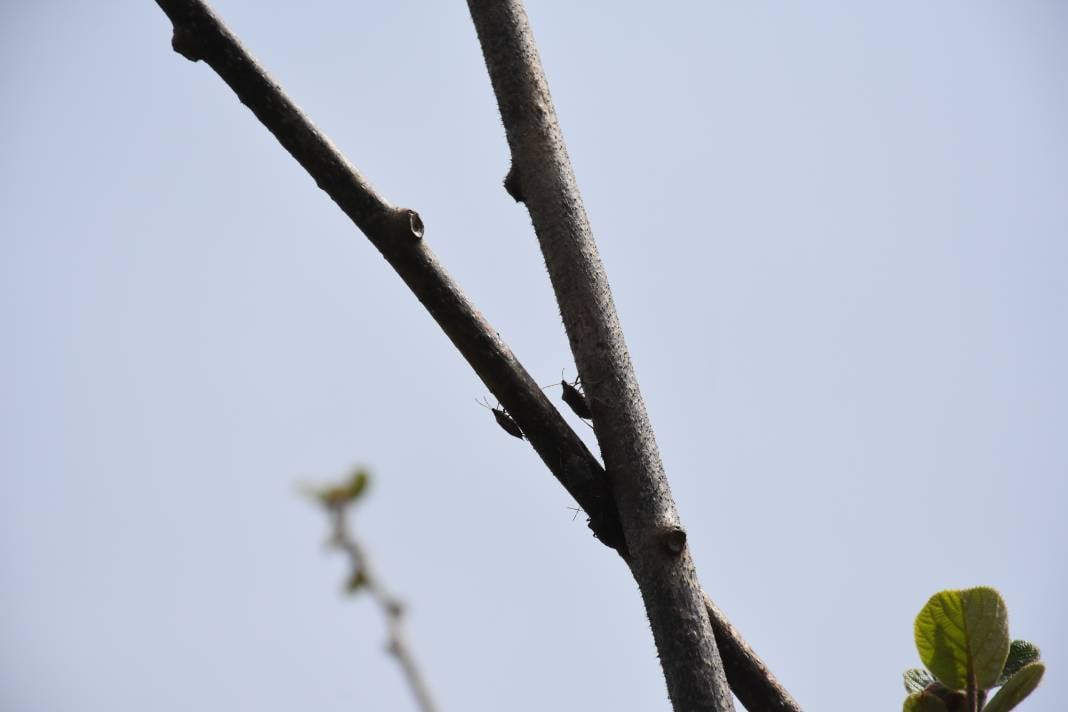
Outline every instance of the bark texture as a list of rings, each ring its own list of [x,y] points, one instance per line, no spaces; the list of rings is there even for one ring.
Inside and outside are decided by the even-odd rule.
[[[575,361],[593,414],[593,423],[620,516],[629,554],[628,563],[639,585],[675,711],[733,710],[733,704],[698,580],[630,360],[609,287],[572,170],[528,20],[520,0],[468,0],[511,149],[510,194],[521,197],[529,210],[558,302]]]

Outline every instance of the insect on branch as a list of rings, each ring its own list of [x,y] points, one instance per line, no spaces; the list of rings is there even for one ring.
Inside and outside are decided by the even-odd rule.
[[[520,439],[526,439],[520,427],[510,415],[505,411],[503,407],[493,407],[488,404],[488,401],[484,403],[476,399],[476,403],[491,410],[498,425],[509,434]]]

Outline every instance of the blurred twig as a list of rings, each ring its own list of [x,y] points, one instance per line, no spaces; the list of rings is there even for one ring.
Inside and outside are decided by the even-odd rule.
[[[331,528],[328,544],[346,554],[350,565],[350,572],[346,587],[347,591],[351,593],[366,589],[386,618],[388,635],[386,648],[399,662],[406,680],[416,699],[421,712],[436,712],[437,708],[405,635],[404,624],[404,607],[401,601],[391,594],[374,571],[366,551],[353,533],[348,521],[348,514],[351,506],[365,491],[369,478],[365,471],[357,470],[347,483],[311,492],[328,513]]]

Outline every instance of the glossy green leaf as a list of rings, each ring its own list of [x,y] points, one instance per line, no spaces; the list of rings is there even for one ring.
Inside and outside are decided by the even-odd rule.
[[[1033,662],[1024,666],[1006,682],[990,700],[984,708],[984,712],[1008,712],[1013,709],[1029,695],[1039,684],[1043,676],[1045,668],[1044,664],[1040,662]]]
[[[926,670],[919,668],[913,668],[905,671],[903,675],[906,692],[913,693],[921,692],[927,688],[931,683],[935,681],[932,675]]]
[[[1021,640],[1013,640],[1010,646],[1009,654],[1001,674],[996,684],[998,686],[1002,685],[1019,670],[1026,665],[1039,659],[1040,655],[1040,651],[1038,647],[1029,642]]]
[[[903,706],[903,712],[948,712],[946,707],[942,700],[933,694],[922,692],[918,692],[910,695],[905,699]]]
[[[931,597],[917,617],[914,630],[917,649],[924,664],[942,684],[951,689],[966,689],[971,678],[980,690],[994,686],[1005,664],[1010,645],[1005,604],[997,592],[987,586],[959,591],[944,591]]]

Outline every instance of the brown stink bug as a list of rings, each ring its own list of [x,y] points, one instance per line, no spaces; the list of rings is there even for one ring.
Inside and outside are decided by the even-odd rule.
[[[587,400],[583,392],[578,389],[579,377],[572,384],[562,378],[560,385],[562,389],[562,400],[569,405],[572,410],[578,417],[588,420],[592,419],[592,414]]]
[[[486,402],[478,401],[476,398],[476,402],[491,410],[498,425],[509,434],[520,439],[525,439],[522,431],[518,425],[510,415],[501,407],[494,408]]]

